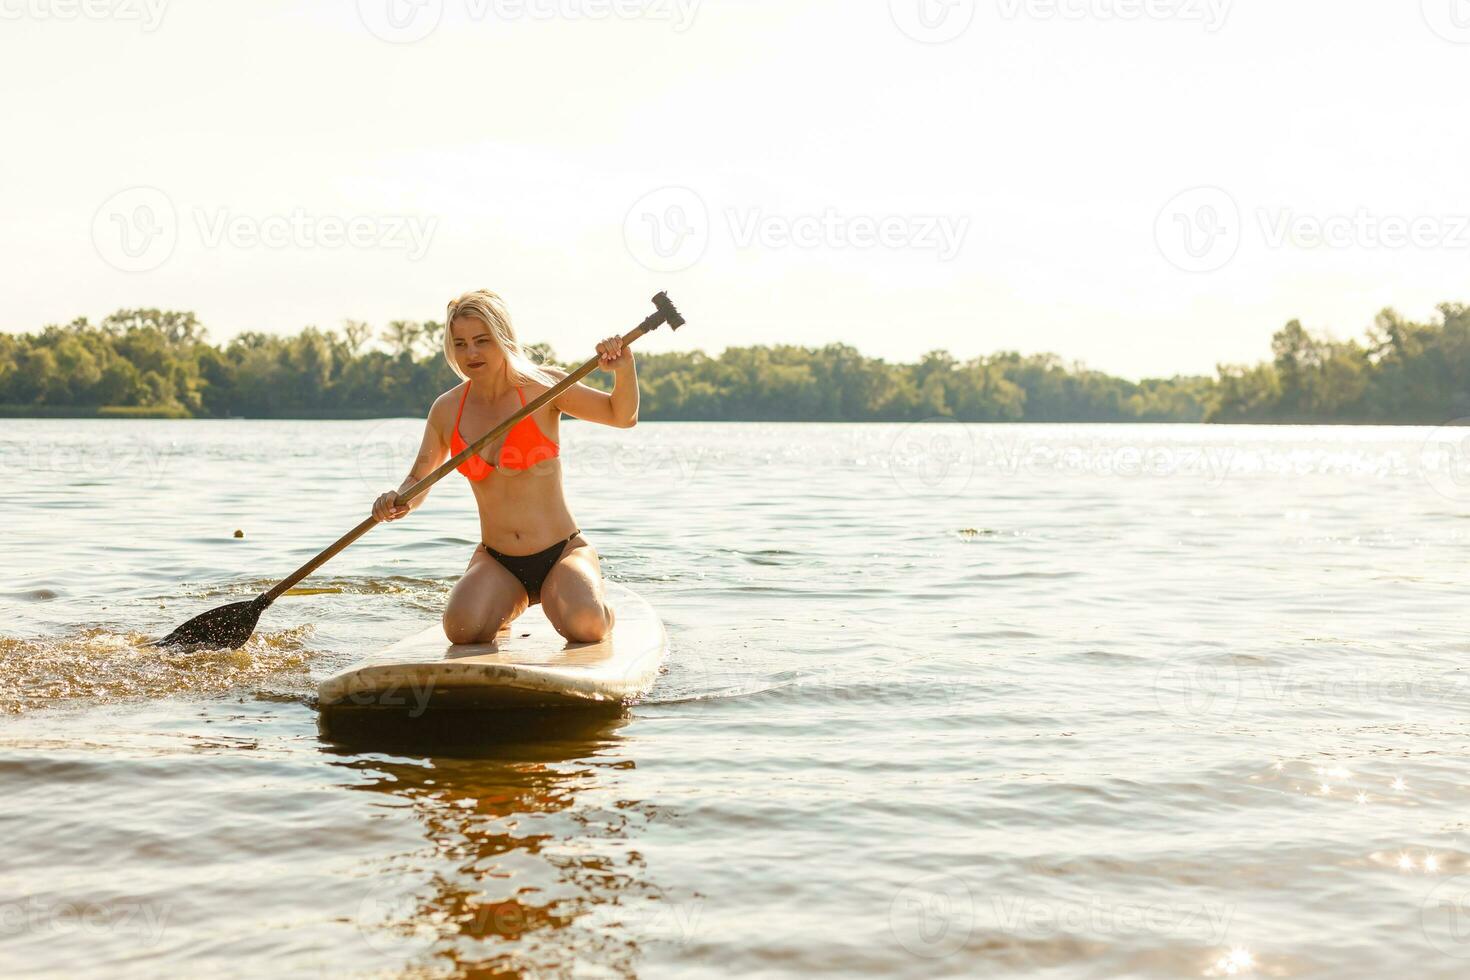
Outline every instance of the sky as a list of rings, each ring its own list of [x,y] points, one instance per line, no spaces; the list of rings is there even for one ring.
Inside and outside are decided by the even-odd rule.
[[[505,296],[523,340],[548,342],[564,361],[589,357],[598,339],[636,326],[666,288],[689,322],[639,341],[645,350],[718,350],[744,344],[852,345],[868,355],[905,362],[942,347],[961,359],[1002,350],[1049,351],[1128,378],[1214,372],[1215,365],[1266,359],[1271,334],[1290,319],[1338,337],[1360,336],[1384,306],[1426,320],[1440,302],[1470,300],[1470,136],[1462,103],[1470,77],[1470,0],[1351,3],[1305,0],[292,0],[1,0],[0,329],[19,333],[133,306],[196,311],[217,343],[245,330],[292,333],[307,325],[440,319],[451,296],[485,286]]]

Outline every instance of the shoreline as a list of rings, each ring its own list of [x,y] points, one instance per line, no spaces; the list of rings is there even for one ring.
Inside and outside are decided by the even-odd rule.
[[[921,419],[866,419],[642,418],[639,423],[821,424],[882,426],[951,423],[969,425],[1019,426],[1071,425],[1138,426],[1281,427],[1423,428],[1470,427],[1470,419],[1421,421],[1351,420],[1264,420],[1112,419],[994,420],[966,420],[949,417],[932,417]],[[246,421],[361,421],[399,419],[421,420],[422,416],[377,414],[367,410],[357,413],[345,413],[338,410],[313,414],[226,416],[192,415],[181,409],[116,406],[69,406],[41,407],[0,405],[0,419],[31,420],[64,419],[95,420]],[[581,422],[573,416],[562,415],[562,422]]]

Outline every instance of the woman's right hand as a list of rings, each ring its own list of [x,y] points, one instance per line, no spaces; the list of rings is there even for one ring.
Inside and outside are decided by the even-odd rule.
[[[411,509],[407,504],[399,502],[397,490],[390,490],[380,495],[375,501],[372,508],[372,516],[379,522],[384,522],[396,520],[407,515]]]

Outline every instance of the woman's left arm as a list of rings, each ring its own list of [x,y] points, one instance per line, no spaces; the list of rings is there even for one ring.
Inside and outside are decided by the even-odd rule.
[[[633,352],[622,345],[621,337],[615,335],[599,343],[596,348],[600,356],[599,367],[614,374],[614,387],[611,393],[603,392],[577,381],[556,399],[555,405],[563,413],[589,421],[621,428],[630,428],[637,423],[639,404],[639,392]],[[554,371],[559,380],[567,375],[564,371]]]

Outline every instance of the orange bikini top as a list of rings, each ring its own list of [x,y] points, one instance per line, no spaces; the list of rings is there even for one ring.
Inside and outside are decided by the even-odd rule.
[[[497,468],[512,470],[524,470],[538,463],[559,456],[559,445],[544,434],[531,416],[527,416],[514,426],[506,436],[500,451],[497,464],[492,464],[476,453],[456,468],[471,482],[483,481]],[[466,382],[465,391],[461,398],[450,443],[451,455],[457,455],[469,445],[460,434],[459,424],[470,383]],[[516,390],[522,406],[526,404],[522,390],[519,386]]]

